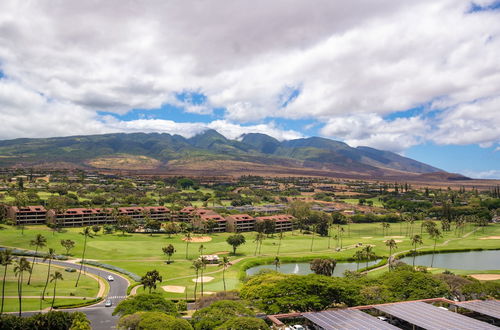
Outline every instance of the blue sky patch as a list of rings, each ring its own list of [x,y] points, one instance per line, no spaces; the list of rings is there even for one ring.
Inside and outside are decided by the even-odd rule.
[[[500,1],[494,1],[494,2],[488,5],[483,6],[478,4],[474,2],[472,2],[467,13],[473,13],[478,12],[489,11],[500,10]]]

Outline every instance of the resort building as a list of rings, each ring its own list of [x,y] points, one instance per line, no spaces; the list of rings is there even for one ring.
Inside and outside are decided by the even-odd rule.
[[[232,232],[246,232],[255,230],[256,219],[248,214],[236,214],[230,215],[225,217],[227,224],[227,231]]]
[[[275,228],[276,232],[291,231],[293,230],[293,221],[295,218],[291,215],[285,214],[281,214],[279,215],[265,216],[261,217],[257,217],[255,218],[257,223],[266,221],[267,220],[271,220],[275,222]]]
[[[116,221],[112,215],[112,209],[96,208],[73,208],[65,210],[63,213],[58,213],[54,210],[49,210],[47,213],[47,222],[50,223],[56,224],[63,227],[76,227],[96,225],[109,224],[115,223]]]
[[[185,207],[179,211],[177,213],[174,218],[175,218],[176,221],[181,222],[191,222],[193,216],[192,214],[195,209],[194,207],[190,206],[186,207]]]
[[[226,232],[227,227],[227,223],[226,219],[217,213],[213,211],[204,209],[196,209],[193,213],[193,218],[192,222],[194,227],[205,231],[212,232]],[[211,228],[211,222],[214,225]]]
[[[17,225],[45,224],[46,222],[47,210],[42,206],[31,206],[21,207],[11,206],[6,208],[6,212],[7,218],[14,222]]]

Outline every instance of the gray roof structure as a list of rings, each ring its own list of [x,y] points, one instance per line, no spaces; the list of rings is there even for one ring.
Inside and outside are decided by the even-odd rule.
[[[430,304],[418,301],[412,302],[401,302],[392,304],[378,305],[373,307],[378,310],[398,318],[425,329],[434,330],[462,329],[467,330],[473,329],[478,330],[494,329],[498,330],[500,328],[457,313],[434,306]]]
[[[469,301],[461,303],[457,303],[456,306],[463,308],[495,318],[500,319],[500,300],[486,300],[482,301],[478,300],[476,301]]]
[[[361,311],[353,309],[344,309],[340,310],[330,310],[319,312],[302,313],[302,316],[317,325],[326,330],[342,329],[345,330],[388,330],[399,329],[399,328]]]

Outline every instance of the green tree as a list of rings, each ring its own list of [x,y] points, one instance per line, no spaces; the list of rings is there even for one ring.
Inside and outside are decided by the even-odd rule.
[[[150,293],[153,288],[156,289],[156,282],[162,282],[162,277],[157,270],[151,270],[153,271],[148,271],[141,279],[140,283],[142,284],[144,289],[148,288]]]
[[[171,238],[171,234],[172,235],[176,234],[179,230],[178,226],[173,222],[169,222],[164,225],[164,229],[168,236],[168,238]]]
[[[167,246],[162,248],[163,253],[167,255],[168,257],[168,263],[172,262],[171,261],[171,258],[172,256],[176,251],[173,245],[171,244],[170,244]]]
[[[254,330],[265,330],[269,328],[269,327],[264,320],[254,317],[236,317],[227,321],[220,326],[215,329],[218,330],[233,330],[237,329]]]
[[[393,269],[392,268],[392,251],[393,249],[397,249],[397,244],[395,240],[394,239],[390,239],[385,242],[385,244],[389,249],[390,254],[389,255],[389,270]]]
[[[226,288],[225,273],[226,270],[231,264],[228,257],[227,256],[223,256],[222,260],[219,261],[219,266],[221,266],[222,267],[223,281],[224,292],[226,292]]]
[[[94,235],[97,235],[98,233],[101,229],[102,228],[98,225],[93,225],[92,228],[93,233],[94,231]]]
[[[75,241],[68,239],[64,240],[61,240],[60,243],[62,247],[66,249],[66,255],[69,255],[70,250],[74,248],[75,244],[76,244]]]
[[[150,231],[150,236],[152,236],[153,232],[156,232],[160,230],[161,228],[161,223],[157,220],[152,219],[148,219],[145,224],[144,227],[146,229]]]
[[[254,242],[256,243],[256,247],[254,255],[257,255],[258,250],[259,251],[259,255],[260,253],[259,246],[261,250],[262,243],[264,239],[264,234],[260,232],[258,232],[255,237]]]
[[[43,260],[45,263],[48,259],[48,266],[46,279],[43,291],[42,292],[41,300],[45,300],[45,294],[47,286],[49,282],[50,273],[52,260],[55,259],[56,255],[55,251],[53,248],[49,248],[49,249],[48,253],[44,256]],[[40,304],[42,304],[42,303],[40,300]]]
[[[422,237],[420,235],[416,234],[411,237],[411,243],[414,248],[413,251],[413,267],[415,267],[415,259],[417,252],[417,245],[422,245],[423,243]]]
[[[137,329],[146,330],[162,330],[167,329],[184,330],[188,330],[193,329],[189,322],[183,319],[176,318],[172,316],[157,312],[145,312],[140,315],[140,320],[137,325]]]
[[[84,242],[82,256],[79,272],[75,286],[76,288],[78,285],[79,281],[82,271],[85,261],[85,257],[87,242],[87,238],[93,238],[93,236],[91,232],[90,227],[85,227],[80,234],[84,236]]]
[[[38,253],[39,248],[42,248],[46,246],[46,242],[47,242],[46,238],[42,235],[38,233],[34,239],[30,241],[30,246],[35,246],[35,254],[33,255],[32,266],[32,270],[33,270],[35,265],[36,259],[36,257]],[[30,272],[27,284],[30,285],[32,272]]]
[[[59,280],[63,280],[62,274],[58,271],[55,271],[55,273],[51,275],[50,283],[54,282],[53,295],[53,297],[51,305],[51,310],[53,309],[55,301],[56,293],[57,281]]]
[[[132,296],[130,296],[126,299],[122,301],[118,304],[113,312],[113,315],[120,315],[120,316],[133,314],[137,312],[146,312],[153,311],[165,313],[169,315],[176,316],[178,315],[176,305],[172,301],[164,299],[159,293],[143,294],[145,293]]]
[[[359,271],[359,265],[362,260],[364,260],[364,254],[363,250],[357,250],[353,256],[356,261],[357,265],[357,267],[356,271]]]
[[[5,286],[7,270],[8,266],[12,264],[14,259],[12,255],[12,250],[8,249],[5,249],[0,251],[0,265],[4,267],[4,272],[3,276],[2,287],[1,304],[0,315],[3,314],[4,308],[5,290]]]
[[[135,222],[130,216],[124,215],[117,216],[116,229],[122,232],[122,236],[125,236],[125,233],[134,231],[136,227],[136,223]]]
[[[194,313],[191,320],[195,330],[209,330],[214,329],[228,321],[236,317],[253,316],[254,314],[252,311],[240,302],[225,300],[221,300],[211,304],[210,306],[200,309]]]
[[[335,268],[336,266],[336,260],[335,260],[331,258],[319,258],[312,260],[310,263],[310,268],[315,274],[327,276],[332,276]]]
[[[368,265],[369,261],[373,260],[376,258],[376,254],[373,252],[373,248],[371,245],[367,245],[362,249],[363,253],[364,260],[366,261],[366,268],[368,268]]]
[[[281,264],[280,260],[278,256],[277,255],[273,261],[273,265],[275,266],[275,271],[278,271],[278,267],[279,268]]]
[[[72,312],[73,318],[73,320],[69,329],[70,330],[92,330],[91,325],[90,327],[90,322],[87,318],[85,314],[81,312],[74,312],[73,314]]]
[[[197,293],[197,286],[199,279],[199,275],[200,269],[204,266],[203,262],[199,259],[197,259],[193,261],[192,267],[195,271],[195,275],[196,275],[195,280],[194,295],[194,299],[196,303]]]
[[[19,303],[19,314],[17,315],[21,316],[22,314],[22,296],[23,278],[24,272],[29,272],[31,271],[31,267],[29,262],[25,257],[21,257],[21,258],[17,260],[14,266],[14,272],[16,276],[18,279],[17,284]]]
[[[237,247],[243,244],[245,244],[246,241],[244,236],[241,234],[236,234],[228,237],[226,240],[227,243],[232,246],[233,250],[233,255],[236,255],[236,251]]]
[[[434,240],[434,244],[432,257],[431,262],[431,267],[433,267],[434,258],[436,249],[437,240],[442,237],[442,233],[441,232],[438,228],[434,227],[429,232],[430,237]]]

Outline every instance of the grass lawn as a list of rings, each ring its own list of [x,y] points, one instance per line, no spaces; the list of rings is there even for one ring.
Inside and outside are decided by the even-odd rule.
[[[183,235],[176,235],[169,238],[163,234],[148,235],[144,234],[128,234],[123,236],[119,233],[108,235],[100,234],[88,240],[87,251],[87,258],[120,267],[141,275],[152,269],[157,269],[163,277],[163,285],[175,285],[188,287],[188,296],[193,294],[195,273],[191,266],[193,261],[199,254],[199,248],[203,244],[205,254],[227,254],[232,248],[225,242],[230,233],[210,234],[212,241],[203,243],[188,243],[188,258],[186,259],[186,243],[182,239]],[[328,256],[339,259],[351,258],[357,249],[353,246],[357,243],[374,245],[374,252],[379,256],[388,256],[389,251],[384,242],[391,237],[397,241],[398,247],[397,252],[406,251],[412,249],[405,224],[392,224],[389,233],[383,237],[381,223],[375,224],[357,224],[345,225],[342,245],[344,249],[340,252],[335,252],[335,248],[340,245],[334,239],[330,239],[330,249],[328,238],[315,236],[311,253],[311,235],[304,235],[297,231],[285,233],[280,248],[280,257],[297,257]],[[61,239],[71,239],[77,242],[75,249],[71,251],[74,257],[78,257],[82,252],[83,244],[83,236],[79,234],[82,228],[71,228],[62,233],[53,233],[45,226],[28,226],[22,236],[20,230],[8,226],[0,232],[0,242],[4,245],[30,249],[29,242],[39,232],[47,238],[48,247],[54,247],[59,254],[65,252],[59,243]],[[237,288],[240,284],[239,279],[240,271],[246,262],[276,255],[279,243],[278,235],[264,239],[260,256],[254,256],[256,245],[254,241],[255,233],[245,233],[246,243],[238,248],[236,256],[230,256],[231,261],[238,261],[226,271],[226,284],[228,289]],[[460,237],[452,231],[445,234],[437,243],[438,250],[478,248],[500,249],[500,240],[481,240],[480,237],[500,236],[500,224],[492,224],[465,237]],[[205,291],[219,291],[223,289],[221,266],[207,266],[205,273],[215,279],[203,285]],[[174,263],[168,265],[164,262],[166,258],[161,248],[169,244],[174,245],[176,252],[173,257]],[[424,244],[420,250],[432,250],[434,242],[423,232]],[[184,297],[185,293],[165,293],[167,297],[178,298]],[[415,222],[413,234],[420,234],[420,223]],[[471,232],[474,228],[469,226],[464,233]]]
[[[378,197],[375,197],[366,199],[364,200],[368,201],[372,201],[374,207],[383,207],[383,205],[381,201],[380,201]],[[355,205],[359,205],[359,199],[355,198],[357,199],[341,199],[339,200],[349,204]],[[365,205],[367,205],[366,202]]]
[[[22,298],[22,312],[32,311],[36,311],[40,310],[40,299],[28,298]],[[4,312],[19,312],[19,302],[17,298],[6,298],[5,301]],[[55,306],[60,305],[76,304],[83,303],[87,300],[77,299],[70,299],[56,298],[54,304]],[[52,303],[52,296],[50,296],[45,299],[47,300],[42,301],[42,309],[49,308]]]

